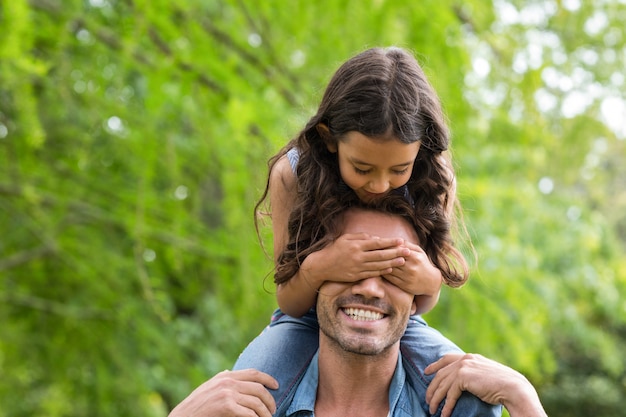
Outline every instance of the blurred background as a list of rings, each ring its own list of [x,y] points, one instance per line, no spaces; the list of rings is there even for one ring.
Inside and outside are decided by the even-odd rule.
[[[290,139],[314,112],[328,79],[343,61],[370,46],[398,45],[413,50],[440,95],[453,133],[452,149],[465,218],[477,255],[469,282],[460,289],[443,288],[440,303],[425,319],[465,350],[480,353],[520,370],[534,383],[550,416],[625,416],[626,380],[626,86],[626,0],[463,0],[319,0],[315,1],[199,0],[1,0],[0,5],[0,405],[0,416],[166,416],[170,409],[206,378],[231,366],[242,348],[265,327],[276,304],[270,262],[259,242],[253,224],[253,207],[265,184],[268,158]],[[269,250],[270,227],[261,230]]]

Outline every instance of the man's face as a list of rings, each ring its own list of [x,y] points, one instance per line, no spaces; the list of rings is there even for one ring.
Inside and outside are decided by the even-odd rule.
[[[405,331],[410,314],[416,312],[416,307],[413,294],[408,293],[379,276],[355,282],[325,282],[319,290],[317,305],[318,320],[322,334],[329,342],[345,351],[365,355],[376,355],[385,351],[398,342]],[[343,233],[368,233],[372,236],[402,238],[417,244],[417,237],[411,225],[400,217],[373,211],[359,210],[350,210],[345,214]]]

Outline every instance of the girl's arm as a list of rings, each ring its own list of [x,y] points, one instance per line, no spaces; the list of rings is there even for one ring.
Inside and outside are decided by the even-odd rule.
[[[343,234],[327,246],[318,251],[312,253],[305,258],[296,274],[288,281],[278,286],[277,296],[279,305],[284,312],[292,316],[297,317],[304,315],[315,303],[317,291],[324,281],[353,282],[374,276],[384,275],[392,272],[394,267],[402,265],[406,262],[405,257],[409,257],[409,249],[401,245],[403,239],[389,238],[384,239],[373,237],[365,233],[356,233],[352,234]]]
[[[277,161],[270,174],[270,201],[272,217],[274,259],[275,263],[288,240],[288,220],[296,195],[296,178],[286,154]],[[321,286],[321,282],[315,282],[315,277],[309,277],[309,282],[303,276],[302,267],[293,278],[277,287],[277,300],[281,310],[287,314],[298,317],[306,313],[315,303],[318,288]]]
[[[316,302],[317,291],[324,281],[343,281],[351,282],[377,275],[391,274],[393,267],[404,265],[406,257],[410,255],[410,249],[402,245],[403,239],[381,239],[372,237],[364,233],[342,235],[329,245],[319,251],[310,254],[303,262],[297,273],[285,283],[278,285],[277,292],[277,300],[282,312],[295,317],[303,316]],[[274,259],[277,260],[288,239],[287,225],[290,211],[294,204],[296,192],[296,179],[287,157],[282,157],[276,164],[270,175],[270,199],[274,239]]]
[[[440,295],[440,291],[438,291],[433,295],[420,295],[416,296],[416,302],[417,308],[415,314],[421,315],[426,313],[433,309],[437,303]]]
[[[277,286],[277,299],[279,306],[283,312],[293,317],[301,317],[315,305],[318,290],[324,281],[316,272],[319,270],[319,264],[317,264],[316,259],[323,255],[324,248],[322,251],[314,252],[309,255],[303,262],[301,266],[293,277],[287,281]]]
[[[273,234],[274,260],[276,262],[288,239],[288,219],[291,211],[294,205],[296,193],[296,178],[286,155],[283,155],[276,163],[270,173],[270,200]]]

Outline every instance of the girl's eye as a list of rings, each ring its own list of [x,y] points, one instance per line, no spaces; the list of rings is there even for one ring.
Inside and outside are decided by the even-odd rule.
[[[364,175],[368,174],[371,170],[372,169],[364,170],[360,169],[356,167],[354,167],[354,169],[357,174]]]
[[[394,170],[393,173],[399,175],[403,175],[407,173],[408,171],[408,167],[402,170]]]

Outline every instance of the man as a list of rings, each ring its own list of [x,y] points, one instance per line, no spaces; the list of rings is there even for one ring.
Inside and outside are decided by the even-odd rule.
[[[320,329],[319,350],[293,392],[292,398],[285,410],[278,410],[278,417],[373,416],[427,416],[415,388],[408,382],[402,362],[399,341],[416,306],[414,296],[377,276],[351,283],[327,282],[320,288],[317,303],[317,312]],[[250,416],[269,417],[276,411],[274,400],[266,388],[275,389],[278,383],[267,374],[255,370],[224,371],[199,387],[171,412],[170,417],[191,417]],[[414,227],[402,217],[368,209],[349,209],[343,216],[343,234],[364,232],[381,237],[399,237],[415,243],[420,243]],[[444,393],[465,386],[462,373],[449,372],[441,385]],[[484,408],[473,411],[469,415],[499,415],[499,409],[485,404]],[[444,397],[441,390],[435,390],[429,397],[440,402]],[[441,369],[459,363],[459,359],[441,365]],[[449,380],[456,381],[453,385],[445,385]],[[458,396],[454,390],[453,403]]]
[[[417,305],[413,296],[378,275],[354,283],[336,282],[327,282],[320,287],[317,304],[317,312],[320,329],[320,344],[317,356],[313,360],[295,393],[294,399],[286,415],[298,412],[307,412],[318,417],[331,416],[414,416],[425,415],[421,409],[415,390],[408,385],[400,358],[399,341],[405,330],[410,316],[415,313]],[[406,221],[398,217],[379,212],[352,209],[345,213],[343,221],[343,233],[357,233],[366,231],[374,236],[403,238],[414,243],[419,243],[414,228]]]

